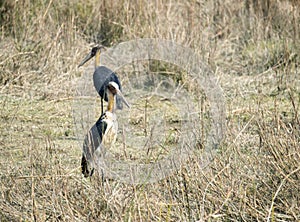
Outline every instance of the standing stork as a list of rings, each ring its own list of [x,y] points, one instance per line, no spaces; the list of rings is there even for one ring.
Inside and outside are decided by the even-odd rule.
[[[93,76],[93,78],[94,86],[96,90],[101,98],[101,115],[103,112],[103,99],[108,102],[108,98],[106,93],[106,89],[109,82],[115,82],[118,86],[119,90],[122,91],[122,89],[121,84],[118,77],[115,72],[114,72],[105,66],[101,66],[100,63],[100,55],[102,51],[106,47],[99,45],[101,46],[96,46],[92,48],[91,52],[86,56],[78,66],[79,67],[83,65],[92,58],[95,57],[95,70]],[[119,95],[117,95],[116,100],[116,105],[117,109],[122,109],[123,105],[122,104],[122,100]]]
[[[117,83],[113,82],[109,82],[106,87],[106,91],[108,100],[108,104],[107,109],[100,117],[97,121],[92,127],[87,134],[84,140],[83,147],[83,151],[81,164],[82,172],[85,177],[92,176],[95,166],[95,155],[99,155],[107,148],[111,147],[115,143],[117,135],[118,126],[117,117],[115,113],[116,98],[117,94],[121,100],[129,107],[128,103],[122,94]]]

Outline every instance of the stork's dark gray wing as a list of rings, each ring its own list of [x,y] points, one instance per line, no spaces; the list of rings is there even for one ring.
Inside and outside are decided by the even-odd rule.
[[[83,144],[83,153],[81,163],[82,174],[83,173],[85,177],[91,176],[93,173],[93,169],[89,169],[88,164],[94,161],[94,153],[96,149],[101,147],[102,138],[107,126],[106,122],[103,121],[103,118],[105,118],[105,114],[101,115],[97,122],[93,125],[85,137]]]
[[[103,135],[104,135],[107,128],[107,124],[104,120],[106,117],[106,113],[102,114],[101,116],[96,123],[96,125],[95,123],[98,133],[98,134],[101,139],[102,142]]]
[[[94,169],[91,169],[91,173],[90,170],[88,167],[88,164],[85,156],[83,153],[81,163],[82,174],[84,175],[84,177],[92,176],[94,171]]]
[[[117,83],[119,87],[120,91],[122,91],[122,89],[121,84],[118,77],[115,72],[104,66],[98,66],[95,71],[93,77],[94,86],[100,97],[104,99],[106,101],[108,101],[106,90],[108,83],[112,81]],[[123,107],[122,100],[117,94],[116,99],[117,109],[122,109]]]

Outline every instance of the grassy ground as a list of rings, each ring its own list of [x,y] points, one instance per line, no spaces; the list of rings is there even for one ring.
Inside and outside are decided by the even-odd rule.
[[[300,207],[300,78],[299,74],[300,50],[300,6],[298,1],[256,1],[252,0],[176,1],[115,1],[25,1],[0,1],[0,151],[0,221],[239,221],[300,221]],[[76,80],[83,74],[77,65],[90,48],[90,43],[101,43],[109,47],[123,41],[144,37],[169,39],[195,50],[214,71],[226,99],[226,134],[216,158],[207,169],[203,169],[199,160],[199,155],[196,151],[181,168],[171,176],[156,183],[135,186],[109,180],[101,184],[98,178],[84,179],[80,172],[81,151],[74,132],[72,110]]]

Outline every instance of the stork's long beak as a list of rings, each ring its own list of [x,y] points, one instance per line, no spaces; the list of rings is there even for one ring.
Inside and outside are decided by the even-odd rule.
[[[116,89],[117,95],[119,95],[122,100],[127,107],[130,108],[130,105],[129,104],[122,93],[119,89]]]
[[[83,65],[93,57],[91,51],[81,62],[78,66],[78,68]]]

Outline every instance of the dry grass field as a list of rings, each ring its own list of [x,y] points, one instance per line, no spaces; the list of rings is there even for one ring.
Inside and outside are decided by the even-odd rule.
[[[82,1],[52,1],[9,0],[0,2],[0,199],[0,221],[300,221],[300,42],[300,5],[298,0],[216,0],[164,1],[160,0]],[[200,154],[196,152],[172,175],[155,183],[132,185],[113,180],[102,181],[96,176],[89,179],[83,178],[80,170],[81,150],[75,133],[72,112],[76,80],[83,76],[83,69],[77,69],[78,64],[96,42],[109,47],[137,38],[156,38],[167,39],[194,50],[212,69],[224,94],[226,105],[226,133],[215,158],[205,170],[199,162]]]

